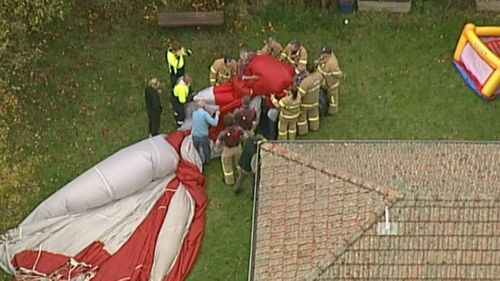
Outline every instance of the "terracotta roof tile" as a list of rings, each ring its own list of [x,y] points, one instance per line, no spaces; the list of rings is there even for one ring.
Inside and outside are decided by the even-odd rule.
[[[399,232],[396,236],[378,236],[375,227],[371,228],[344,253],[335,263],[314,280],[468,280],[497,280],[500,273],[500,207],[495,201],[442,201],[425,200],[417,201],[411,201],[403,200],[392,206],[393,222],[398,222]]]
[[[333,142],[293,142],[276,144],[307,159],[312,159],[334,169],[338,169],[352,174],[358,177],[384,186],[388,186],[406,196],[415,193],[421,198],[431,198],[437,196],[441,198],[472,198],[489,200],[493,198],[500,199],[500,191],[496,183],[500,182],[500,171],[498,167],[500,163],[500,142],[430,142],[408,141],[395,142],[379,141]]]
[[[500,143],[432,142],[342,142],[296,143],[269,143],[262,146],[259,195],[256,230],[255,257],[253,261],[254,280],[493,280],[497,280],[500,275],[500,175],[498,169],[500,158]],[[384,206],[390,205],[391,222],[398,223],[397,236],[377,236],[377,222],[383,222]]]
[[[391,205],[398,193],[359,178],[346,172],[331,169],[318,162],[307,160],[283,147],[267,144],[261,147],[261,170],[266,172],[260,173],[259,206],[257,221],[254,280],[295,280],[317,275],[328,268],[335,259],[348,249],[348,246],[361,237],[362,232],[368,229],[382,213],[385,205]],[[388,194],[394,195],[389,199]]]

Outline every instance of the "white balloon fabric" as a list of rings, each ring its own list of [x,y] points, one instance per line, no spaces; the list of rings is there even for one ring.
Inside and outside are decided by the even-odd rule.
[[[175,172],[179,158],[174,148],[165,141],[164,136],[158,135],[123,149],[96,165],[72,181],[48,198],[27,217],[20,225],[23,226],[29,223],[63,215],[76,213],[101,206],[115,200],[123,198],[145,188],[152,182]]]
[[[206,195],[197,191],[195,198],[190,192],[194,190],[191,182],[188,187],[178,177],[181,158],[176,150],[179,149],[185,163],[181,171],[189,171],[189,165],[194,165],[196,172],[190,177],[201,176],[201,159],[193,145],[190,137],[185,137],[177,149],[161,135],[137,143],[121,150],[96,165],[66,185],[43,202],[16,228],[12,229],[0,238],[0,267],[7,272],[16,276],[59,276],[61,272],[46,272],[51,266],[61,268],[60,259],[80,265],[88,265],[84,262],[75,260],[83,253],[96,249],[91,245],[102,245],[102,249],[90,255],[90,259],[105,263],[105,259],[111,260],[116,256],[113,262],[120,268],[127,266],[129,255],[120,252],[129,247],[136,256],[133,261],[142,265],[142,267],[127,268],[119,272],[99,272],[98,266],[90,267],[79,275],[77,270],[72,271],[75,266],[69,266],[68,278],[56,280],[78,280],[75,278],[98,274],[95,280],[109,280],[110,275],[114,280],[136,280],[137,270],[146,270],[150,280],[174,280],[188,273],[185,269],[193,266],[195,258],[184,255],[197,254],[203,233],[204,221],[204,202]],[[140,256],[149,248],[149,257]],[[184,245],[187,238],[196,240]],[[197,229],[192,233],[193,222]],[[151,266],[145,269],[147,261]],[[195,245],[196,249],[186,249]],[[144,227],[150,227],[145,233]]]

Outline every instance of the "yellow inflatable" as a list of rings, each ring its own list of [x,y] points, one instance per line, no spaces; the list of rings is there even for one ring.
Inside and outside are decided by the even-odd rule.
[[[471,23],[467,23],[463,29],[454,54],[454,64],[469,87],[481,97],[487,100],[493,100],[496,95],[500,95],[500,26],[476,26]]]

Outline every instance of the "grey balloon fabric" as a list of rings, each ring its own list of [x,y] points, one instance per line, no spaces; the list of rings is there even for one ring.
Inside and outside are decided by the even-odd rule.
[[[37,221],[68,214],[76,213],[101,206],[132,194],[146,187],[153,181],[164,177],[168,174],[175,172],[179,159],[177,153],[173,147],[165,141],[164,136],[160,135],[147,139],[121,150],[96,165],[72,181],[48,198],[39,206],[22,222],[21,226]]]

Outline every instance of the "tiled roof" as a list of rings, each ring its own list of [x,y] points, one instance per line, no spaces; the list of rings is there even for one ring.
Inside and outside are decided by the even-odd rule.
[[[451,280],[455,281],[476,280],[500,280],[500,210],[498,202],[492,201],[444,201],[426,200],[410,202],[405,200],[397,203],[392,208],[392,222],[398,222],[398,233],[394,236],[379,236],[375,227],[370,229],[324,272],[319,275],[316,280],[399,280],[413,281],[420,280]]]
[[[314,277],[329,267],[333,261],[358,239],[363,232],[372,226],[383,212],[386,205],[390,205],[398,199],[398,194],[389,189],[361,179],[342,171],[334,170],[290,152],[282,147],[271,144],[266,144],[261,147],[261,169],[268,171],[262,174],[259,198],[259,210],[257,221],[254,280],[297,280]]]
[[[500,178],[500,142],[391,142],[361,141],[359,142],[316,142],[302,143],[298,142],[282,143],[280,145],[300,155],[320,162],[329,167],[342,169],[362,178],[395,188],[399,191],[406,193],[416,193],[420,197],[433,197],[438,195],[442,197],[487,199],[500,198],[500,190],[499,186]]]
[[[496,171],[500,163],[500,143],[366,142],[331,142],[293,143],[267,143],[261,147],[259,198],[257,209],[252,280],[500,280],[500,180],[500,173]],[[396,235],[377,236],[377,223],[383,221],[384,206],[390,206],[390,220],[398,225]]]

